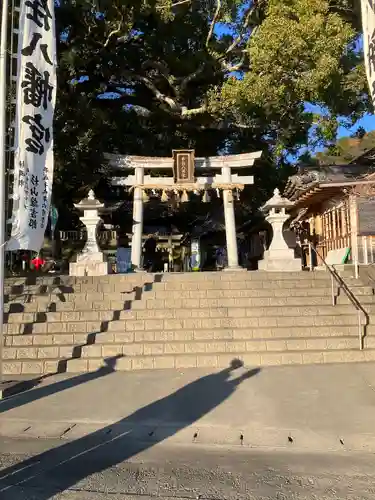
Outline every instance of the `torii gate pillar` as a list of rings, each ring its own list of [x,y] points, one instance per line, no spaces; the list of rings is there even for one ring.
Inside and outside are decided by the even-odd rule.
[[[243,269],[239,266],[238,259],[238,254],[236,230],[234,203],[232,190],[224,189],[223,192],[223,203],[225,224],[226,236],[227,256],[228,266],[224,269],[230,271]],[[231,168],[225,165],[222,169],[222,175],[224,182],[231,183]]]
[[[139,187],[135,187],[134,191],[133,208],[132,240],[131,249],[131,261],[133,269],[137,271],[141,269],[142,249],[143,220],[143,190]],[[138,165],[135,169],[135,180],[138,186],[144,184],[144,168]]]

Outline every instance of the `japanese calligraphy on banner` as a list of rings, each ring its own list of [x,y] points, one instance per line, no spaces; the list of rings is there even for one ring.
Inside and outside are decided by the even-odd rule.
[[[52,189],[54,161],[53,154],[53,121],[56,93],[56,52],[54,6],[54,0],[21,0],[18,49],[18,71],[15,142],[15,164],[14,173],[12,231],[7,250],[31,250],[39,252],[42,246],[49,215]]]
[[[362,14],[363,36],[364,55],[366,71],[371,96],[374,104],[375,104],[375,0],[361,0]]]

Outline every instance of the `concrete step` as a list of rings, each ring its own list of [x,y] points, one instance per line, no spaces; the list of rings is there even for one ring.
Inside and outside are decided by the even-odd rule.
[[[43,303],[64,303],[85,302],[101,302],[108,299],[117,300],[125,300],[135,298],[140,299],[145,292],[143,291],[138,293],[132,292],[125,292],[107,293],[103,292],[81,293],[66,293],[62,294],[56,293],[39,293],[16,295],[5,295],[5,303],[36,303],[34,302]]]
[[[110,365],[114,370],[131,370],[175,368],[179,369],[197,367],[209,367],[222,368],[227,367],[234,358],[241,359],[247,367],[294,364],[308,364],[375,361],[375,349],[358,350],[354,349],[334,349],[336,350],[287,351],[269,352],[265,351],[248,353],[237,352],[233,353],[207,353],[185,354],[129,356],[105,358],[101,357],[89,359],[78,358],[67,360],[46,359],[8,360],[3,363],[3,370],[6,375],[54,373],[58,371],[65,371],[73,373],[80,373],[97,370],[102,367]]]
[[[375,327],[372,323],[372,316],[375,312],[374,289],[348,277],[346,281],[369,313],[370,323],[366,331],[365,345],[367,354],[359,351],[357,312],[341,289],[334,287],[338,305],[331,306],[331,278],[323,273],[199,273],[152,276],[146,274],[59,280],[50,278],[25,287],[15,281],[10,289],[14,294],[7,296],[9,313],[6,317],[4,355],[7,373],[22,374],[63,371],[80,372],[99,368],[107,358],[107,363],[118,363],[118,369],[166,368],[181,368],[193,366],[227,366],[232,357],[239,357],[250,364],[263,365],[271,364],[355,361],[375,359]]]
[[[283,288],[287,290],[297,288],[307,289],[312,288],[331,288],[332,285],[331,280],[319,280],[315,279],[311,280],[281,280],[269,279],[267,280],[253,280],[231,281],[218,280],[202,281],[197,280],[193,281],[170,281],[154,283],[141,283],[137,286],[127,283],[120,283],[119,286],[109,288],[105,283],[100,286],[93,289],[89,289],[81,286],[43,287],[30,287],[17,289],[14,287],[5,290],[6,297],[20,297],[34,295],[42,295],[43,296],[54,295],[58,297],[65,296],[69,296],[73,294],[81,294],[82,298],[87,294],[99,297],[109,293],[129,293],[142,291],[147,292],[158,291],[162,290],[171,291],[220,290],[233,290],[274,289]],[[345,284],[350,287],[368,287],[369,285],[363,283],[359,280],[351,279],[346,279]],[[335,282],[333,287],[338,288],[340,285]]]
[[[96,311],[121,310],[131,307],[135,309],[142,308],[145,301],[150,304],[154,301],[163,301],[193,299],[231,299],[240,300],[239,304],[247,304],[251,306],[275,305],[315,305],[331,303],[331,288],[293,289],[286,290],[278,289],[270,291],[266,289],[254,290],[208,290],[186,291],[158,291],[154,292],[109,294],[70,294],[63,297],[52,294],[26,297],[14,297],[5,304],[5,311],[14,313],[27,312],[53,312],[98,310]],[[375,300],[372,287],[357,287],[352,289],[355,296],[362,302],[370,303]],[[348,303],[349,301],[344,292],[336,290],[338,297],[338,303]],[[235,302],[226,302],[230,304]]]
[[[207,298],[231,298],[284,297],[310,297],[331,296],[332,292],[331,285],[327,284],[318,288],[311,288],[307,284],[305,288],[276,288],[271,290],[266,288],[252,289],[215,289],[185,290],[161,290],[158,288],[143,293],[142,297],[149,299],[168,299]],[[374,291],[371,286],[358,285],[350,288],[354,294],[363,295],[374,295]],[[344,291],[338,289],[338,287],[334,287],[334,291],[336,295],[340,293],[344,296]],[[127,294],[125,298],[132,299],[137,294]]]
[[[168,312],[174,314],[173,310],[164,310],[129,311],[129,318],[136,314],[136,319],[118,320],[86,321],[82,319],[78,321],[54,321],[24,324],[20,323],[12,323],[4,325],[4,333],[14,335],[56,333],[81,333],[120,332],[124,331],[128,332],[154,330],[183,330],[216,329],[257,328],[290,327],[294,326],[301,327],[328,326],[348,326],[358,324],[358,318],[351,308],[349,314],[323,315],[283,316],[272,316],[268,315],[260,316],[253,315],[251,309],[244,309],[244,316],[234,314],[232,318],[224,315],[213,317],[214,311],[207,309],[208,317],[184,317],[183,312],[192,312],[188,310],[180,310],[179,318],[168,318]],[[141,319],[143,314],[148,319]],[[154,316],[150,320],[150,312]],[[233,309],[228,310],[233,313]]]
[[[94,285],[88,285],[82,284],[53,286],[41,285],[19,286],[5,287],[5,293],[12,295],[35,294],[43,294],[52,293],[59,294],[82,293],[112,293],[129,292],[137,288],[141,287],[149,291],[153,289],[174,290],[222,289],[233,289],[284,288],[297,288],[323,287],[331,285],[331,280],[326,278],[322,279],[279,279],[272,276],[265,279],[255,279],[227,280],[221,279],[211,280],[180,280],[153,282],[141,281],[137,283],[117,281],[106,283],[99,282]],[[349,286],[361,285],[361,281],[349,278],[344,281]]]
[[[262,281],[258,280],[250,280],[246,281],[224,281],[218,282],[212,281],[200,282],[196,281],[155,283],[151,289],[156,291],[161,290],[171,291],[173,290],[182,291],[186,290],[190,291],[197,290],[246,290],[250,289],[257,290],[259,289],[272,290],[284,289],[282,290],[299,289],[324,288],[331,287],[331,282],[328,280],[266,280]],[[347,286],[358,286],[362,284],[357,281],[347,281]]]
[[[156,281],[193,281],[198,280],[202,281],[215,279],[220,280],[266,279],[271,277],[277,279],[324,279],[329,278],[329,273],[324,271],[313,272],[307,271],[279,272],[268,272],[260,271],[227,272],[218,272],[212,271],[199,272],[167,273],[149,273],[145,272],[125,274],[119,274],[104,276],[96,276],[74,277],[66,275],[34,275],[27,277],[8,277],[5,282],[8,286],[23,285],[59,285],[92,284],[99,283],[123,282]],[[352,270],[348,270],[338,273],[344,277],[351,277],[355,275]]]
[[[27,347],[4,347],[3,356],[5,360],[62,359],[80,358],[85,359],[114,357],[122,355],[127,356],[149,355],[192,354],[205,353],[209,354],[247,352],[257,352],[327,350],[357,349],[359,345],[358,337],[354,336],[328,338],[302,337],[297,339],[285,338],[260,340],[262,339],[242,339],[170,342],[147,342],[95,344],[80,346],[71,345],[57,346],[34,345]],[[375,347],[375,337],[372,337],[371,342],[367,342],[367,347]]]
[[[25,290],[21,292],[11,292],[5,293],[5,301],[9,301],[19,299],[30,300],[35,297],[54,298],[61,301],[65,300],[70,302],[74,298],[80,300],[101,300],[109,295],[116,295],[124,299],[126,295],[132,294],[135,296],[146,292],[152,296],[157,296],[162,297],[169,293],[177,294],[182,292],[186,297],[191,292],[199,291],[202,293],[207,292],[209,297],[218,293],[227,294],[226,296],[233,296],[230,294],[243,293],[254,294],[258,292],[265,294],[272,290],[277,291],[281,289],[293,292],[296,288],[302,292],[317,288],[320,290],[331,290],[331,282],[322,280],[304,281],[254,281],[244,282],[200,282],[196,281],[188,282],[176,282],[156,283],[152,285],[135,287],[131,286],[122,286],[114,290],[91,290],[93,291],[66,288],[62,290],[52,288],[29,290]],[[371,290],[373,294],[373,288],[358,281],[346,282],[346,285],[354,290],[361,289]],[[333,288],[337,290],[340,288],[336,283]],[[312,294],[318,294],[315,290]]]
[[[228,307],[219,303],[217,299],[186,299],[182,301],[160,301],[152,300],[147,303],[134,303],[130,310],[106,311],[85,311],[21,313],[8,313],[4,315],[4,324],[33,325],[46,323],[50,324],[62,322],[67,325],[78,322],[111,322],[154,319],[182,319],[191,318],[196,319],[211,318],[215,319],[226,318],[258,318],[260,323],[262,318],[279,317],[311,317],[322,316],[326,317],[335,316],[353,315],[356,311],[352,304],[327,305],[279,306],[267,306],[261,307],[251,306],[239,300],[236,305],[231,303]],[[375,304],[367,304],[363,306],[369,314],[375,313]]]
[[[131,303],[147,301],[168,301],[207,299],[254,299],[250,302],[255,305],[262,300],[265,305],[270,298],[275,303],[280,299],[286,299],[293,304],[308,304],[310,300],[320,301],[325,299],[331,302],[332,288],[315,289],[268,290],[204,290],[173,292],[145,292],[137,294],[72,294],[62,297],[51,295],[42,295],[26,297],[17,297],[7,298],[5,305],[7,309],[11,308],[15,312],[24,310],[34,311],[57,307],[62,311],[96,309],[94,310],[122,309]],[[359,300],[363,297],[375,297],[371,287],[359,287],[351,289],[352,293]],[[335,295],[345,300],[346,294],[341,290],[335,290]]]
[[[81,345],[90,344],[119,344],[138,342],[166,342],[228,340],[247,340],[256,339],[260,340],[293,338],[298,339],[302,337],[307,338],[313,337],[318,338],[346,337],[358,335],[358,325],[348,326],[324,326],[302,327],[246,328],[241,328],[182,330],[161,330],[104,332],[95,334],[79,333],[64,333],[9,335],[5,336],[5,345],[14,347],[38,345],[49,346]],[[367,331],[368,337],[375,336],[375,325],[368,325]]]
[[[228,281],[232,280],[236,281],[251,280],[278,279],[284,280],[297,279],[325,279],[329,278],[328,273],[322,272],[318,272],[314,273],[302,271],[292,272],[283,272],[246,271],[242,272],[220,272],[178,273],[133,273],[93,277],[87,276],[83,277],[59,276],[46,275],[42,276],[19,277],[7,278],[5,281],[5,286],[66,286],[106,284],[117,283],[131,283],[169,281],[210,281],[214,280],[223,281]],[[346,273],[345,276],[351,277],[353,273]]]
[[[318,315],[337,314],[350,314],[355,310],[348,297],[339,297],[335,306],[332,306],[331,297],[320,298],[315,303],[305,298],[293,298],[254,298],[250,299],[246,298],[224,299],[175,299],[165,300],[153,299],[141,301],[134,301],[129,305],[129,309],[137,314],[140,319],[145,315],[138,315],[138,311],[150,311],[150,318],[152,315],[151,311],[164,309],[166,314],[173,310],[173,317],[207,317],[211,315],[205,310],[209,308],[212,312],[212,316],[220,315],[229,316],[253,316],[278,315],[282,316],[318,314]],[[359,301],[368,312],[375,312],[375,296],[368,296],[369,300],[361,300]],[[120,313],[121,314],[128,312],[128,310]],[[247,310],[246,314],[243,309]]]
[[[178,300],[187,307],[189,301],[199,302],[199,307],[251,307],[274,306],[308,306],[331,305],[331,295],[314,296],[254,297],[238,296],[240,297],[207,298],[191,297],[181,298],[177,294],[168,299],[158,298],[149,298],[147,294],[143,300],[134,300],[125,301],[123,300],[79,302],[50,302],[44,301],[40,302],[20,303],[11,303],[5,304],[5,312],[10,314],[21,313],[37,313],[58,312],[95,311],[112,312],[132,309],[133,310],[160,308],[160,304],[166,304],[167,307],[171,301],[175,304]],[[375,304],[375,295],[358,295],[359,302],[364,305],[369,304]],[[350,304],[349,298],[345,295],[337,296],[337,305]]]

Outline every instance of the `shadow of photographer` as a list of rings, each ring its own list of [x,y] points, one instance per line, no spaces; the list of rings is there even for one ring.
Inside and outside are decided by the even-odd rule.
[[[0,476],[0,495],[3,500],[15,499],[15,489],[21,489],[27,495],[23,498],[31,498],[26,489],[31,487],[36,500],[48,500],[93,474],[102,472],[168,439],[180,431],[188,427],[213,410],[230,397],[242,382],[260,373],[259,367],[239,374],[232,373],[244,366],[240,360],[233,360],[229,367],[218,372],[204,376],[186,385],[169,395],[141,408],[130,415],[93,433],[49,450],[1,471]],[[139,439],[137,432],[143,425],[162,432],[149,433],[150,439]],[[118,397],[126,397],[125,393]]]

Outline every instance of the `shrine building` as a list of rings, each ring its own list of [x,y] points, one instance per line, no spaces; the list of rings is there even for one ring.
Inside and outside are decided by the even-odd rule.
[[[320,165],[316,167],[301,167],[298,174],[289,178],[283,195],[292,201],[290,227],[300,235],[300,243],[305,255],[305,265],[312,268],[320,264],[323,258],[330,264],[373,264],[375,260],[375,174],[373,163],[374,150],[370,150],[346,165]],[[317,257],[311,250],[312,243],[317,250]]]

